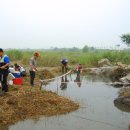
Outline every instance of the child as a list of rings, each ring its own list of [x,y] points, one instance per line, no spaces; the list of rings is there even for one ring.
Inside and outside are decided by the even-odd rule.
[[[82,69],[82,65],[80,64],[78,64],[76,68],[77,77],[79,75],[80,75]]]

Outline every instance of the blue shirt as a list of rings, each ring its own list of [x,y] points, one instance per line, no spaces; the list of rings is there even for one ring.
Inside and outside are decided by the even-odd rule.
[[[8,64],[9,62],[10,64],[10,60],[8,56],[5,56],[4,59],[4,63]]]

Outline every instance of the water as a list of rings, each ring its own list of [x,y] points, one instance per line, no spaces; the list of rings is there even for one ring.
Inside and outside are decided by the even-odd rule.
[[[115,107],[113,101],[118,95],[119,88],[115,88],[106,84],[105,82],[109,82],[109,80],[97,77],[95,76],[91,77],[87,76],[81,77],[80,78],[82,82],[80,85],[80,83],[72,82],[76,79],[76,75],[71,76],[73,77],[66,77],[68,78],[66,79],[70,81],[66,84],[62,83],[62,88],[60,88],[61,84],[60,81],[64,82],[65,79],[60,79],[53,82],[46,86],[42,86],[47,90],[51,90],[58,93],[58,94],[69,98],[79,103],[80,103],[81,107],[78,110],[65,115],[56,116],[50,117],[45,117],[41,118],[38,120],[28,120],[19,122],[14,125],[8,126],[10,127],[0,129],[1,130],[53,130],[103,130],[128,130],[128,126],[130,123],[130,113],[124,112]]]

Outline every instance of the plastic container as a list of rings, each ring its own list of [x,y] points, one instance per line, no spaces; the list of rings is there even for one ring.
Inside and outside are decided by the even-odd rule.
[[[15,76],[11,73],[9,73],[8,77],[10,80],[15,79]]]
[[[20,72],[16,73],[11,73],[13,74],[15,78],[20,78],[21,76]]]
[[[18,85],[22,85],[23,83],[23,78],[21,77],[22,78],[17,78],[13,79],[13,84]]]

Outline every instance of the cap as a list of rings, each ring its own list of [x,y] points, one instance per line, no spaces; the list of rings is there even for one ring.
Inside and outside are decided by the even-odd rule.
[[[34,52],[34,56],[39,57],[40,56],[39,52]]]
[[[4,52],[2,48],[0,48],[0,52]]]

